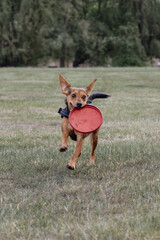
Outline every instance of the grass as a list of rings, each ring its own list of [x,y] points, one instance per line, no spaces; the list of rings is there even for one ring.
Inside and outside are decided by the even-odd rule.
[[[70,239],[115,240],[156,240],[160,239],[160,120],[160,70],[156,68],[120,68],[56,69],[21,68],[0,68],[0,224],[0,239],[51,239],[66,240]],[[58,151],[60,145],[61,131],[60,127],[61,119],[57,112],[59,108],[64,106],[64,97],[61,93],[58,81],[58,73],[62,73],[73,86],[85,87],[95,78],[99,78],[94,87],[94,92],[102,92],[112,95],[111,99],[103,100],[95,100],[94,103],[102,112],[104,120],[99,135],[99,144],[96,151],[96,166],[88,166],[90,149],[89,139],[86,139],[82,154],[78,161],[75,172],[68,170],[66,166],[74,150],[75,143],[70,141],[70,147],[64,154]]]

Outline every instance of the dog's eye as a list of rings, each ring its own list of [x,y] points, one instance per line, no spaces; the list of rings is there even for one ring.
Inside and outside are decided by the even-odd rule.
[[[86,97],[87,96],[83,95],[82,99],[86,99]]]
[[[70,95],[74,98],[76,97],[76,94],[74,94]]]

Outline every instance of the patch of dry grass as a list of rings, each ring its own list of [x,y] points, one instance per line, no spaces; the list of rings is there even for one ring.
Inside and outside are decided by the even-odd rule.
[[[128,240],[132,239],[141,240],[155,240],[160,239],[160,178],[159,173],[160,167],[160,110],[159,106],[160,100],[160,72],[158,68],[124,68],[60,69],[15,68],[1,68],[0,73],[0,223],[0,239],[87,239]],[[94,78],[98,78],[93,92],[104,92],[113,96],[106,100],[95,100],[94,104],[102,111],[104,120],[99,136],[99,143],[96,153],[96,166],[92,167],[88,165],[90,149],[89,139],[86,139],[82,154],[77,164],[75,172],[69,171],[66,166],[74,150],[75,143],[71,141],[69,150],[63,154],[58,151],[61,137],[60,128],[61,119],[57,112],[59,108],[64,106],[64,97],[61,93],[58,81],[58,73],[63,74],[73,86],[83,87],[89,84]]]

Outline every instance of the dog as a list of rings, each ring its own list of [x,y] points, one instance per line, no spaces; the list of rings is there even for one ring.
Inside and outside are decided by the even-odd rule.
[[[89,163],[91,164],[95,164],[95,150],[97,146],[98,142],[98,133],[99,129],[96,130],[90,133],[81,133],[74,130],[69,123],[69,121],[66,115],[67,115],[65,112],[63,116],[62,114],[62,122],[61,126],[62,132],[60,152],[63,152],[67,150],[68,146],[68,140],[69,136],[70,136],[72,140],[76,140],[77,141],[75,151],[72,157],[67,165],[67,169],[74,170],[78,158],[81,154],[82,149],[84,142],[84,140],[89,134],[91,138],[91,147],[92,147],[90,155],[90,159]],[[59,75],[59,80],[62,94],[66,95],[66,103],[67,107],[63,110],[68,111],[68,115],[73,108],[77,108],[79,109],[85,106],[86,105],[91,92],[96,81],[96,79],[93,80],[88,86],[84,88],[80,88],[72,87],[71,86],[62,75]],[[62,111],[60,108],[59,113]],[[107,97],[110,95],[106,95]]]

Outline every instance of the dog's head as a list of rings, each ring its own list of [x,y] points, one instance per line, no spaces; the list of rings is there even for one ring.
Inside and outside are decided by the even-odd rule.
[[[62,75],[59,75],[59,79],[62,93],[66,95],[66,98],[69,110],[70,110],[75,107],[78,108],[84,107],[87,103],[88,98],[92,90],[94,84],[96,80],[96,79],[93,80],[90,85],[84,88],[79,88],[71,87],[71,86]]]

